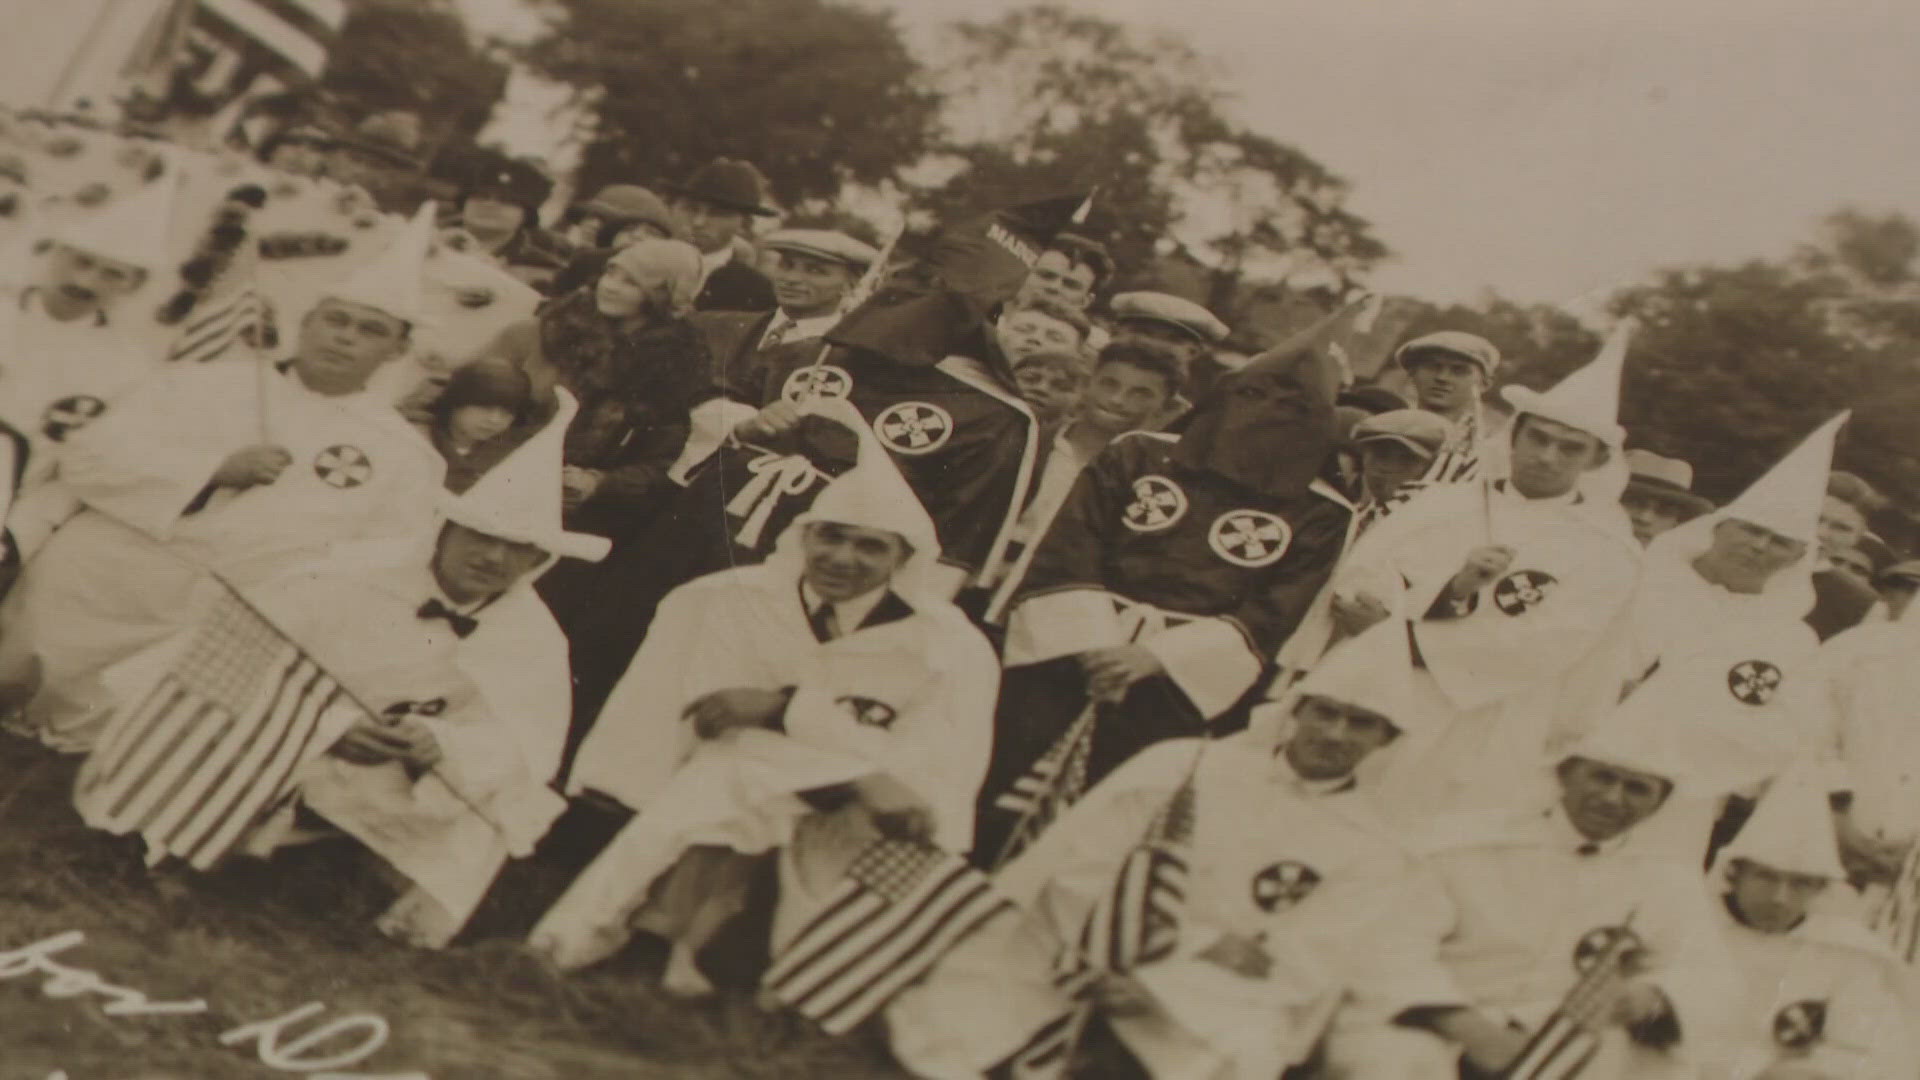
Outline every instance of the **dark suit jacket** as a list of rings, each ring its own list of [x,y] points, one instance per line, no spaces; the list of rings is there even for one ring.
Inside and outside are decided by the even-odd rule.
[[[764,312],[777,306],[771,282],[756,270],[739,262],[737,258],[723,265],[710,276],[696,299],[695,308],[700,311]]]
[[[1879,600],[1878,594],[1868,585],[1841,571],[1829,568],[1815,572],[1812,576],[1817,602],[1804,620],[1823,642],[1837,634],[1860,623]]]

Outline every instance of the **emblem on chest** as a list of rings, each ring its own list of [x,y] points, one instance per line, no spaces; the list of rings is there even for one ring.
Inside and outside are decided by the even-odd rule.
[[[43,434],[52,441],[59,442],[72,432],[84,427],[107,410],[103,399],[90,395],[72,395],[60,399],[47,407],[43,414]]]
[[[885,702],[876,699],[855,695],[847,695],[836,698],[836,704],[846,708],[857,722],[863,725],[888,729],[897,718],[897,710]]]
[[[1251,888],[1253,902],[1265,913],[1274,913],[1292,908],[1307,898],[1322,880],[1321,874],[1309,865],[1292,860],[1282,860],[1263,869],[1253,878]]]
[[[781,394],[784,399],[797,404],[812,398],[845,399],[851,393],[853,382],[851,375],[843,368],[828,363],[795,369],[784,381]]]
[[[1269,512],[1247,509],[1226,511],[1215,519],[1208,531],[1209,545],[1215,554],[1230,564],[1246,568],[1261,568],[1277,563],[1286,553],[1291,543],[1291,528],[1283,518]]]
[[[1499,610],[1510,617],[1523,614],[1542,603],[1557,588],[1558,580],[1544,571],[1522,570],[1508,574],[1497,583],[1493,592],[1494,603]]]
[[[1777,1044],[1789,1050],[1806,1050],[1820,1041],[1824,1034],[1828,1010],[1826,1002],[1815,1000],[1804,1000],[1783,1006],[1774,1016],[1772,1022],[1772,1034]]]
[[[356,447],[346,444],[337,444],[321,450],[313,459],[313,468],[316,475],[324,484],[340,489],[349,489],[361,486],[373,477],[373,464],[365,452]]]
[[[907,401],[897,403],[881,411],[873,420],[874,431],[882,444],[895,453],[916,455],[934,452],[946,444],[951,436],[954,426],[953,418],[944,408],[927,402]]]
[[[1745,704],[1757,706],[1767,704],[1777,693],[1784,677],[1780,668],[1766,660],[1753,659],[1738,662],[1727,672],[1727,683],[1730,693],[1738,700]]]
[[[1171,480],[1162,476],[1150,474],[1139,477],[1132,483],[1133,499],[1123,511],[1122,522],[1129,530],[1144,533],[1161,531],[1178,522],[1188,510],[1188,500],[1183,490]]]

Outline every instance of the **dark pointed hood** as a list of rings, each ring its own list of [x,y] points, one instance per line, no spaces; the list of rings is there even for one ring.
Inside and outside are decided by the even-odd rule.
[[[1341,309],[1217,380],[1188,416],[1173,456],[1188,468],[1211,472],[1253,491],[1280,498],[1297,497],[1319,476],[1339,440],[1334,400],[1346,375],[1342,342],[1359,307],[1358,302]]]
[[[922,366],[939,362],[947,356],[977,348],[983,326],[996,309],[1017,292],[1034,262],[1056,234],[1069,226],[1086,199],[1079,194],[1044,199],[997,211],[939,230],[918,264],[896,275],[865,302],[846,315],[826,337],[833,344],[879,353],[903,364]]]

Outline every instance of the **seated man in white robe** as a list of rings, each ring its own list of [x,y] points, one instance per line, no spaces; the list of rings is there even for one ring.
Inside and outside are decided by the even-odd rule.
[[[367,386],[379,368],[405,353],[421,294],[419,269],[430,221],[423,215],[390,251],[332,291],[302,321],[295,354],[283,372],[234,361],[164,371],[120,400],[113,411],[66,441],[61,483],[85,505],[30,560],[0,613],[0,700],[23,712],[14,725],[60,749],[85,750],[98,725],[100,672],[187,625],[210,573],[242,589],[327,556],[343,543],[429,537],[444,463],[428,442]]]
[[[741,900],[743,861],[717,851],[753,855],[786,847],[801,819],[851,798],[879,813],[889,830],[962,854],[972,846],[972,804],[986,766],[998,669],[986,640],[930,584],[925,572],[939,556],[932,524],[898,474],[881,457],[863,462],[832,483],[786,533],[767,563],[711,574],[671,592],[576,760],[570,790],[598,792],[636,814],[534,929],[532,943],[567,969],[594,963],[622,947],[636,924],[674,940],[668,986],[686,994],[707,989],[695,955]],[[782,850],[776,927],[796,924],[805,898],[806,853]],[[705,884],[654,887],[675,864]]]
[[[1218,740],[1169,739],[1140,752],[1099,784],[1000,872],[995,884],[1022,907],[999,916],[951,951],[920,985],[903,993],[886,1013],[894,1052],[915,1075],[942,1078],[1014,1075],[1073,1052],[1074,1032],[1097,1017],[1147,1074],[1167,1080],[1270,1080],[1310,1058],[1326,1024],[1347,993],[1362,985],[1381,996],[1397,995],[1431,960],[1431,943],[1419,935],[1419,921],[1399,918],[1420,880],[1413,860],[1356,782],[1355,768],[1422,720],[1412,709],[1405,639],[1378,637],[1338,648],[1284,700],[1258,708],[1247,731]],[[1142,873],[1146,874],[1145,905],[1120,900]]]
[[[1719,854],[1725,882],[1719,915],[1743,988],[1725,1036],[1704,1054],[1704,1075],[1714,1080],[1881,1080],[1914,1076],[1916,1058],[1898,987],[1899,973],[1893,955],[1858,922],[1818,910],[1820,896],[1844,877],[1826,791],[1816,778],[1790,772],[1773,783],[1737,836]]]
[[[1446,1078],[1504,1075],[1582,981],[1585,967],[1623,926],[1638,939],[1611,984],[1587,1003],[1576,1021],[1593,1040],[1594,1055],[1582,1080],[1688,1076],[1701,1042],[1720,1028],[1733,993],[1730,965],[1699,869],[1705,826],[1699,819],[1668,819],[1662,810],[1688,778],[1685,751],[1661,723],[1609,726],[1565,756],[1554,771],[1557,790],[1545,803],[1520,812],[1444,814],[1432,822],[1426,864],[1440,878],[1446,902],[1407,911],[1409,921],[1430,920],[1437,944],[1438,978],[1419,982],[1431,998],[1403,1012],[1366,1047],[1375,1057],[1353,1077]]]
[[[269,622],[304,650],[364,708],[331,748],[299,767],[295,799],[249,832],[243,849],[259,856],[286,845],[347,834],[380,857],[412,886],[382,921],[382,930],[417,945],[442,947],[462,928],[509,854],[527,855],[565,803],[548,785],[558,767],[571,702],[565,638],[531,584],[558,556],[597,559],[607,552],[605,539],[562,531],[559,440],[564,427],[519,449],[466,494],[445,498],[445,520],[431,544],[370,544],[348,556],[301,569],[250,589],[248,599]],[[170,641],[112,670],[106,682],[133,697],[144,676],[179,653]],[[109,768],[120,727],[132,720],[109,721],[90,769]],[[97,825],[115,828],[112,810],[83,796],[82,810]]]

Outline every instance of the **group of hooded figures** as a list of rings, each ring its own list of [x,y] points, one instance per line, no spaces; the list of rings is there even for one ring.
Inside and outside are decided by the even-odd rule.
[[[1390,1077],[1916,1078],[1913,843],[1920,830],[1920,733],[1911,720],[1920,629],[1884,612],[1823,644],[1808,626],[1818,523],[1842,415],[1819,427],[1738,498],[1641,546],[1621,509],[1627,434],[1616,421],[1626,334],[1550,391],[1506,388],[1512,422],[1459,440],[1468,462],[1386,501],[1338,482],[1342,312],[1213,380],[1169,430],[1128,433],[1090,455],[1036,528],[1020,529],[1049,442],[988,326],[1050,239],[1041,217],[1011,215],[947,241],[800,349],[753,325],[760,346],[659,391],[569,352],[569,326],[640,300],[682,313],[716,260],[677,240],[645,239],[610,254],[595,280],[542,310],[482,257],[438,242],[429,209],[405,221],[342,206],[343,193],[245,164],[150,149],[105,208],[43,197],[12,244],[22,281],[0,318],[0,414],[12,436],[0,674],[12,732],[84,756],[74,802],[90,825],[144,838],[151,862],[206,865],[333,837],[364,844],[405,882],[379,928],[422,948],[449,946],[515,864],[566,847],[578,870],[531,928],[528,945],[566,970],[601,962],[644,933],[672,943],[663,981],[681,995],[745,987],[836,1032],[876,1023],[907,1071],[932,1078],[1062,1076],[1085,1064],[1165,1078]],[[286,276],[304,306],[284,350],[251,336],[201,360],[192,317],[159,335],[132,299],[175,273],[177,198],[199,168],[216,193],[242,184],[366,222],[358,258]],[[266,740],[230,715],[276,674],[236,623],[263,622],[339,685],[274,798],[237,816],[207,815]],[[448,478],[490,437],[432,423],[498,395],[518,435],[457,485]],[[583,724],[570,673],[611,624],[629,638]],[[419,354],[464,343],[484,360],[417,387]],[[994,249],[1007,289],[937,260],[972,245]],[[165,729],[157,687],[219,705]],[[624,469],[622,454],[661,441],[673,468]],[[649,428],[635,417],[671,393],[679,414]],[[214,286],[200,312],[245,318]],[[814,233],[801,249],[845,255],[850,245]],[[59,129],[9,134],[45,152]],[[647,493],[611,515],[607,495]]]

